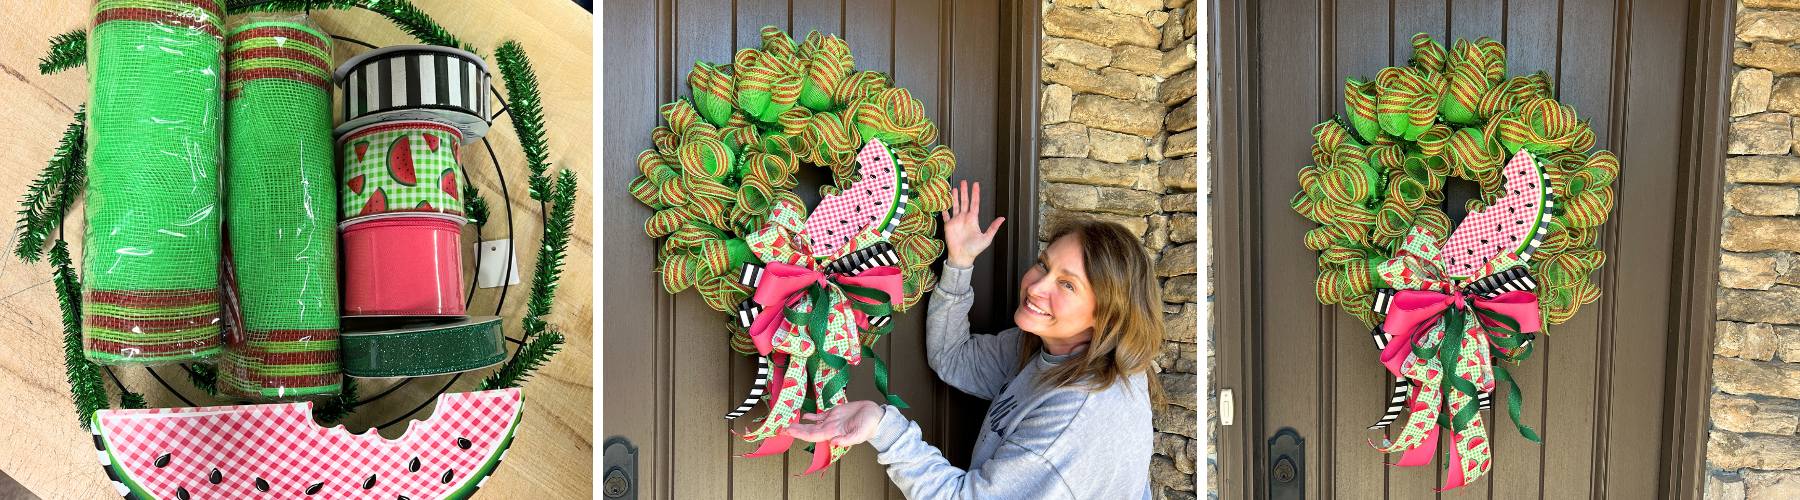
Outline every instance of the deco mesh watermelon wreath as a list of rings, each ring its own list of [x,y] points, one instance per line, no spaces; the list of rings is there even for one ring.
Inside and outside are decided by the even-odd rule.
[[[955,157],[947,145],[932,146],[939,131],[925,115],[923,105],[905,89],[891,88],[884,73],[855,70],[849,47],[842,39],[813,32],[797,46],[785,31],[765,26],[760,49],[742,48],[729,66],[715,66],[698,60],[688,78],[693,100],[681,99],[659,107],[666,124],[652,129],[653,148],[641,152],[636,161],[641,174],[629,184],[633,197],[656,211],[644,224],[651,238],[665,238],[657,256],[657,270],[668,294],[695,288],[710,308],[732,312],[751,292],[738,279],[743,264],[757,261],[743,237],[765,226],[774,207],[785,201],[804,207],[793,191],[802,161],[830,170],[835,186],[822,186],[821,194],[835,194],[857,178],[856,153],[872,138],[891,146],[914,192],[891,242],[900,256],[906,294],[899,310],[910,308],[936,283],[930,264],[944,251],[932,215],[950,206],[948,178],[955,167]],[[741,329],[734,326],[734,345],[741,353],[752,350]]]
[[[1383,68],[1371,82],[1348,79],[1344,92],[1348,119],[1322,122],[1313,128],[1312,165],[1301,168],[1293,210],[1321,225],[1305,234],[1305,246],[1320,253],[1316,295],[1322,303],[1339,305],[1369,326],[1381,363],[1394,378],[1386,413],[1370,429],[1386,429],[1406,409],[1410,418],[1376,448],[1384,453],[1404,453],[1395,466],[1421,466],[1436,461],[1440,429],[1450,432],[1444,489],[1457,488],[1488,473],[1492,465],[1489,437],[1480,410],[1490,407],[1493,391],[1505,384],[1507,411],[1521,435],[1536,443],[1539,435],[1521,422],[1522,393],[1502,362],[1524,362],[1545,323],[1562,323],[1600,293],[1588,276],[1606,260],[1594,242],[1613,205],[1612,184],[1619,172],[1618,158],[1606,150],[1592,152],[1595,135],[1573,110],[1555,100],[1550,79],[1542,73],[1505,78],[1505,47],[1491,39],[1457,40],[1449,52],[1424,33],[1412,38],[1414,53],[1408,66]],[[1467,201],[1467,216],[1454,224],[1443,210],[1445,184],[1451,176],[1478,184],[1481,196]]]
[[[798,45],[781,29],[764,27],[761,48],[739,50],[728,67],[696,62],[688,78],[692,97],[663,105],[659,110],[666,123],[651,130],[652,148],[637,156],[639,175],[628,186],[634,198],[656,211],[644,224],[650,238],[665,238],[657,255],[657,269],[667,293],[695,288],[710,308],[731,313],[731,347],[758,360],[758,374],[749,394],[724,417],[732,420],[767,400],[768,412],[741,439],[762,443],[749,457],[783,454],[795,440],[786,430],[801,414],[827,410],[845,402],[850,366],[871,360],[875,388],[901,408],[906,404],[888,389],[887,368],[871,347],[892,328],[891,315],[912,307],[936,282],[930,266],[944,251],[932,216],[950,206],[948,178],[956,164],[950,148],[936,144],[937,129],[906,89],[891,88],[884,73],[856,70],[848,45],[839,38],[812,32]],[[823,200],[810,211],[793,191],[802,162],[829,169],[833,183],[819,188]],[[821,470],[842,457],[849,447],[826,442],[816,448],[808,473]]]
[[[1408,66],[1383,68],[1371,82],[1348,78],[1343,91],[1348,119],[1324,121],[1313,128],[1312,164],[1299,171],[1300,190],[1290,202],[1294,211],[1321,225],[1305,234],[1305,247],[1320,253],[1315,293],[1322,304],[1336,304],[1368,325],[1378,322],[1372,306],[1383,282],[1375,271],[1378,264],[1392,257],[1412,227],[1424,227],[1439,235],[1449,235],[1452,223],[1441,209],[1444,185],[1449,176],[1472,181],[1481,187],[1481,196],[1466,203],[1470,214],[1488,206],[1504,193],[1502,167],[1509,156],[1522,148],[1530,151],[1543,166],[1558,208],[1529,263],[1548,322],[1560,324],[1573,316],[1581,305],[1598,299],[1599,289],[1588,276],[1605,262],[1605,253],[1596,246],[1598,227],[1606,221],[1614,203],[1612,184],[1621,166],[1610,150],[1589,151],[1595,144],[1590,125],[1578,120],[1575,110],[1555,100],[1552,81],[1543,72],[1505,78],[1505,48],[1493,39],[1457,40],[1450,51],[1423,33],[1413,37],[1414,55]]]

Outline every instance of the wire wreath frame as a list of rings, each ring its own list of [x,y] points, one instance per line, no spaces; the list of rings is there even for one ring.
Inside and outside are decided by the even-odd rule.
[[[503,169],[490,141],[485,135],[481,140],[493,166],[494,174],[500,186],[501,200],[506,208],[506,237],[509,242],[515,237],[511,201]],[[454,374],[432,394],[426,397],[409,411],[372,428],[383,430],[408,420],[434,402],[471,370]],[[351,410],[381,400],[413,382],[426,377],[407,377],[376,394],[353,402],[345,410]],[[198,406],[151,366],[144,366],[144,370],[162,387],[188,407]],[[511,118],[510,106],[494,86],[490,85],[489,92],[500,104],[500,108],[490,116],[490,120],[505,116]],[[493,311],[494,316],[500,316],[511,285],[510,280],[503,280]],[[120,391],[129,392],[112,366],[103,366],[109,378]],[[375,45],[353,38],[333,34],[333,39],[358,45],[366,49],[377,49]],[[472,305],[478,284],[471,278],[465,298],[465,307]],[[507,259],[501,274],[502,278],[512,274],[515,257]],[[190,383],[198,374],[188,362],[177,365],[189,375]],[[475,188],[470,180],[468,169],[460,169],[465,187]],[[521,348],[524,344],[522,339],[508,335],[504,339]],[[57,241],[65,241],[64,225],[57,225]],[[474,275],[480,273],[480,259],[474,259]],[[508,356],[508,360],[517,355],[516,347]],[[487,221],[483,220],[477,223],[478,228],[482,227]],[[516,255],[509,244],[508,255]]]

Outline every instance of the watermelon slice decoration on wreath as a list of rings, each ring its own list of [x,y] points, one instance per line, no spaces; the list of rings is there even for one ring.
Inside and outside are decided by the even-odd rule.
[[[523,409],[519,388],[489,391],[441,394],[431,419],[411,422],[401,438],[391,441],[373,433],[352,435],[341,427],[321,428],[313,422],[309,403],[97,411],[93,433],[100,463],[120,494],[127,499],[352,498],[409,499],[468,499],[498,467],[517,432]]]
[[[1522,148],[1508,162],[1503,172],[1505,178],[1504,193],[1494,204],[1468,214],[1452,232],[1440,255],[1450,276],[1454,278],[1475,278],[1486,262],[1506,252],[1512,252],[1527,260],[1542,243],[1543,236],[1551,222],[1554,194],[1541,169],[1528,150]]]
[[[870,243],[867,239],[886,240],[904,213],[907,200],[905,178],[891,152],[880,139],[871,139],[857,155],[860,179],[838,193],[824,197],[807,218],[805,234],[811,242],[810,248],[813,258],[834,259]]]

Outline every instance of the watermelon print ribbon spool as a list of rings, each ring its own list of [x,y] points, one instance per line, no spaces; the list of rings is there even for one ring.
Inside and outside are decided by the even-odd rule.
[[[464,207],[461,198],[461,168],[457,161],[461,136],[457,129],[437,122],[421,120],[405,120],[374,123],[354,130],[340,137],[343,166],[340,217],[347,222],[364,217],[389,213],[436,213],[462,217]]]
[[[343,315],[348,316],[416,316],[455,317],[464,315],[466,311],[462,293],[461,217],[429,213],[376,214],[342,223],[343,281]]]
[[[338,394],[341,378],[338,362],[338,267],[336,218],[322,210],[336,205],[329,77],[331,39],[302,14],[250,16],[232,28],[227,40],[228,82],[226,97],[226,223],[236,313],[219,366],[219,390],[231,395],[262,399]]]
[[[216,1],[105,0],[95,3],[87,53],[92,101],[88,110],[85,249],[83,253],[84,299],[83,341],[85,357],[101,364],[150,364],[192,361],[213,356],[220,350],[219,264],[221,256],[219,195],[224,74],[222,13]]]
[[[369,330],[346,330],[343,335],[344,372],[353,377],[376,378],[433,376],[481,369],[501,363],[507,356],[500,318],[496,316],[480,316],[449,323],[412,322],[389,325],[385,328]]]
[[[490,73],[484,60],[475,54],[454,48],[430,45],[400,45],[380,48],[359,54],[339,66],[333,78],[344,89],[343,114],[346,122],[337,129],[340,135],[374,123],[402,120],[427,120],[440,122],[458,129],[462,143],[469,143],[484,137],[491,124]]]
[[[524,407],[520,389],[509,389],[439,395],[430,419],[412,422],[403,436],[390,440],[371,432],[354,436],[340,426],[325,429],[314,423],[309,402],[256,405],[97,411],[92,432],[99,463],[124,498],[151,500],[284,498],[355,499],[468,499],[501,464],[521,425]]]

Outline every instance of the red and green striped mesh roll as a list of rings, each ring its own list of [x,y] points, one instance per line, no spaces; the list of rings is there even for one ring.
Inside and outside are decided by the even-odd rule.
[[[222,12],[216,0],[101,0],[95,3],[87,53],[91,92],[87,141],[86,233],[83,253],[84,349],[86,357],[100,364],[151,364],[190,361],[212,356],[220,350],[220,308],[218,273],[221,252],[219,195],[224,74]]]
[[[1504,194],[1503,164],[1519,149],[1529,150],[1542,164],[1552,188],[1557,209],[1541,245],[1528,261],[1546,321],[1564,323],[1583,305],[1597,299],[1600,291],[1589,275],[1606,261],[1596,244],[1599,226],[1607,221],[1614,199],[1612,184],[1621,169],[1617,157],[1607,150],[1594,150],[1595,136],[1587,123],[1579,120],[1574,109],[1556,101],[1550,78],[1542,72],[1506,78],[1504,46],[1492,39],[1457,40],[1448,51],[1425,33],[1412,38],[1414,53],[1408,66],[1383,68],[1372,82],[1348,79],[1344,88],[1346,115],[1314,126],[1313,164],[1299,170],[1300,192],[1291,200],[1292,209],[1320,226],[1306,233],[1304,246],[1320,253],[1316,295],[1323,304],[1341,304],[1347,312],[1372,325],[1378,317],[1371,309],[1376,289],[1386,286],[1374,266],[1391,257],[1413,227],[1425,227],[1440,235],[1450,234],[1451,220],[1438,206],[1444,201],[1443,188],[1449,176],[1473,181],[1481,187],[1482,196],[1468,201],[1468,212],[1480,210]]]
[[[881,139],[901,162],[913,192],[900,225],[889,240],[901,254],[905,293],[902,310],[911,307],[936,284],[930,264],[944,251],[936,236],[935,214],[949,207],[949,178],[956,160],[948,146],[934,145],[939,131],[925,115],[924,106],[904,89],[890,87],[886,74],[855,70],[849,47],[842,39],[813,32],[800,44],[775,27],[764,27],[761,47],[740,49],[729,65],[716,66],[699,60],[688,76],[692,97],[665,104],[659,110],[667,123],[652,130],[653,148],[641,152],[636,163],[641,175],[629,183],[632,196],[656,212],[644,224],[648,236],[663,239],[656,266],[666,292],[675,293],[694,287],[712,309],[731,312],[750,292],[736,282],[742,265],[755,259],[741,237],[761,228],[773,207],[781,200],[797,200],[794,174],[806,163],[830,170],[834,184],[820,189],[829,195],[857,180],[856,154],[870,139]]]
[[[266,399],[336,394],[340,390],[338,292],[337,209],[330,85],[331,38],[303,15],[262,15],[248,17],[234,24],[227,39],[225,209],[237,314],[219,365],[219,391],[233,396]]]

